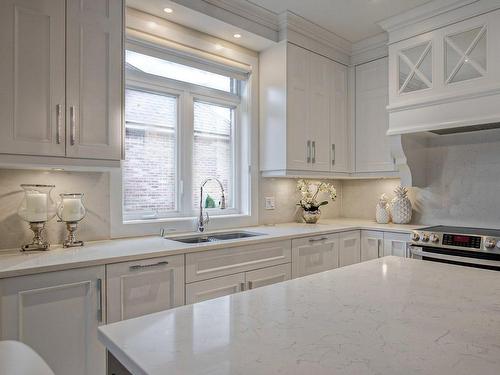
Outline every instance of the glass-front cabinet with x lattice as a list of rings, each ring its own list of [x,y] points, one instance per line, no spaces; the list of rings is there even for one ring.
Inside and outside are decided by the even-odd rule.
[[[475,17],[423,34],[389,45],[389,70],[390,74],[389,91],[389,109],[394,110],[427,103],[432,104],[455,97],[473,95],[486,90],[500,90],[500,10]]]

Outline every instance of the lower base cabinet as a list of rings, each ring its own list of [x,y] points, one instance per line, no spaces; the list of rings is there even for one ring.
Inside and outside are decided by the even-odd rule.
[[[337,268],[339,265],[339,236],[336,234],[292,240],[292,278],[300,277]]]
[[[361,230],[361,260],[362,262],[378,258],[383,256],[384,244],[384,233],[379,231]]]
[[[339,266],[341,267],[361,262],[360,230],[355,231],[344,232],[339,234]]]
[[[406,257],[408,256],[407,249],[407,245],[410,240],[410,235],[407,233],[383,232],[379,231],[363,230],[361,233],[361,261],[365,261],[378,258],[384,256],[393,256]]]
[[[410,241],[410,235],[407,233],[400,233],[384,232],[384,241],[383,256],[390,256],[409,257],[408,250],[408,244]]]
[[[240,273],[192,283],[186,285],[186,303],[190,304],[224,296],[240,292],[249,289],[253,289],[291,279],[291,263],[280,265]]]
[[[107,323],[111,323],[173,308],[184,304],[184,254],[165,257],[111,264],[106,267],[107,295]]]
[[[105,266],[92,267],[9,278],[0,280],[0,339],[5,340],[18,340],[30,346],[42,357],[56,374],[87,375],[104,375],[106,371],[106,352],[104,346],[97,340],[97,327],[105,322]]]

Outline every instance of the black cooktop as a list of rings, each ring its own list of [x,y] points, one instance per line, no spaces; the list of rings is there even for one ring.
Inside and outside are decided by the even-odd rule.
[[[500,237],[500,229],[475,228],[469,227],[440,226],[433,226],[420,229],[423,231],[430,232],[436,232],[454,234],[475,235],[479,236],[483,236]]]

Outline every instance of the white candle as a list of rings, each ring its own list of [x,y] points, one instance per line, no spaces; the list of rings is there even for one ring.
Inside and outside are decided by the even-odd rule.
[[[39,193],[35,191],[26,193],[26,216],[30,222],[39,222],[47,220],[47,194],[43,193]]]
[[[80,198],[64,198],[63,202],[63,206],[61,214],[61,219],[66,222],[79,221],[82,217],[82,204]]]

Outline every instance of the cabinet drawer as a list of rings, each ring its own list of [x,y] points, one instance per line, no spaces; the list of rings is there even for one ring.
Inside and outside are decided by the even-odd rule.
[[[291,262],[291,241],[287,240],[254,245],[235,247],[189,254],[186,255],[186,282],[188,283],[212,278],[266,267]]]
[[[247,287],[249,289],[253,289],[289,280],[291,279],[291,263],[280,265],[257,270],[246,272],[245,278]]]
[[[245,287],[245,273],[239,273],[237,274],[228,276],[220,277],[214,279],[192,283],[186,285],[186,303],[191,304],[232,294],[242,291]]]
[[[136,317],[172,308],[184,304],[184,255],[171,256],[112,264],[107,266],[107,289],[108,323]]]

